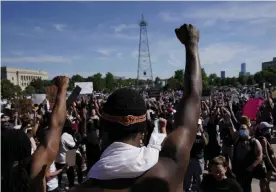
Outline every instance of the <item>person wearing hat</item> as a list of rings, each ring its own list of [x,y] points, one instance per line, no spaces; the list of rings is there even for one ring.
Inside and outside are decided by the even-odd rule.
[[[190,159],[189,163],[184,179],[184,191],[187,192],[191,191],[192,184],[192,180],[196,180],[196,183],[195,188],[193,187],[194,190],[199,191],[200,189],[200,184],[202,180],[203,176],[204,164],[204,149],[205,147],[208,143],[208,136],[206,132],[204,132],[202,125],[202,119],[198,119],[198,129],[195,142],[194,143],[191,150],[190,155]]]
[[[273,127],[273,125],[266,122],[262,122],[258,125],[256,133],[256,137],[259,141],[261,143],[263,154],[263,160],[265,164],[267,172],[266,175],[266,177],[261,179],[260,182],[260,188],[262,192],[265,191],[270,192],[270,183],[271,177],[273,172],[276,172],[276,164],[274,150],[271,145],[271,141],[272,137],[271,130]]]

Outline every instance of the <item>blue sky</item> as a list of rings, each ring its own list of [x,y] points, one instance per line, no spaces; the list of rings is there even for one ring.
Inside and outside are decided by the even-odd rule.
[[[247,62],[247,70],[253,73],[261,69],[261,62],[271,60],[276,56],[276,2],[137,2],[2,2],[1,14],[2,22],[2,28],[1,65],[23,68],[47,70],[50,78],[60,74],[70,76],[77,73],[84,76],[89,76],[99,72],[103,73],[110,72],[118,76],[136,77],[138,58],[139,28],[138,23],[143,13],[148,23],[148,37],[154,77],[158,76],[164,78],[172,76],[175,70],[184,68],[185,58],[184,48],[175,37],[174,29],[185,23],[195,24],[200,31],[200,60],[207,73],[215,73],[219,75],[221,70],[226,70],[226,76],[237,76],[240,69],[240,63]]]

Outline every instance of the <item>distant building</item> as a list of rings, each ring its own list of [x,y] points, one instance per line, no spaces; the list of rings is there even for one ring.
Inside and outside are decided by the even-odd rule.
[[[267,69],[269,67],[276,66],[276,57],[274,57],[272,61],[263,62],[262,65],[262,70]]]
[[[242,63],[241,66],[241,71],[239,72],[239,76],[248,76],[251,74],[248,72],[246,72],[246,63]]]
[[[1,67],[1,80],[9,80],[15,85],[16,85],[20,86],[23,90],[29,85],[32,80],[40,78],[40,79],[44,80],[48,80],[48,72],[44,71],[36,70],[32,70],[16,68],[8,67]]]
[[[221,71],[221,78],[224,79],[226,77],[225,72],[226,71]]]
[[[241,71],[242,73],[246,73],[246,63],[242,63],[241,66]]]
[[[250,74],[250,72],[244,72],[246,73],[240,72],[239,71],[239,76],[249,76]]]

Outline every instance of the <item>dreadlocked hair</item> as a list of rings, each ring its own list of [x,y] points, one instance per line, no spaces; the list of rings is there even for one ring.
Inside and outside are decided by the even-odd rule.
[[[27,192],[29,185],[29,177],[31,161],[31,143],[29,138],[26,133],[21,130],[9,129],[5,129],[7,130],[2,131],[1,137],[2,147],[1,146],[2,151],[2,155],[1,164],[2,168],[1,179],[1,191],[6,192]]]
[[[103,112],[109,115],[114,116],[129,116],[127,115],[140,116],[146,114],[146,105],[145,101],[140,93],[135,90],[127,88],[122,88],[112,93],[108,98],[106,102],[103,107]],[[143,133],[147,125],[146,121],[139,123],[129,125],[125,126],[119,123],[113,122],[103,119],[101,119],[104,129],[108,134],[108,139],[110,143],[117,141],[121,141],[125,139],[131,139],[135,138],[138,133]]]

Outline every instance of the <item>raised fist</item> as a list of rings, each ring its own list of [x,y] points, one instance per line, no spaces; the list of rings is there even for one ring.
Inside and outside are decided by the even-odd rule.
[[[186,46],[190,44],[197,43],[198,43],[199,39],[199,32],[193,25],[189,24],[185,24],[180,27],[181,28],[176,28],[175,31],[176,35],[180,42]]]
[[[67,89],[69,85],[69,78],[64,76],[58,76],[53,80],[55,81],[55,85],[59,88]]]
[[[166,134],[166,132],[167,120],[162,118],[159,118],[159,120],[160,130],[158,130],[162,133]]]

